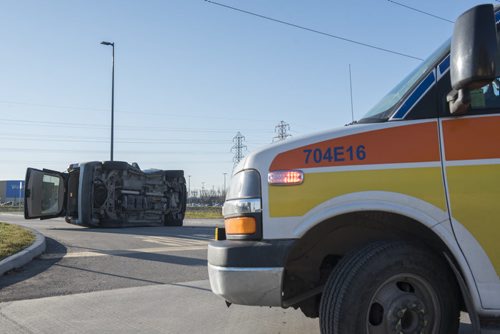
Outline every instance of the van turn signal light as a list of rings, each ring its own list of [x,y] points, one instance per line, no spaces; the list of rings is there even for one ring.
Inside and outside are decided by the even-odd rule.
[[[253,217],[238,217],[234,218],[229,218],[225,219],[225,230],[226,234],[234,235],[238,235],[247,234],[247,235],[256,233],[256,219]]]
[[[279,171],[273,171],[268,174],[268,183],[271,185],[298,185],[303,183],[304,177],[304,173],[300,170],[283,170]]]

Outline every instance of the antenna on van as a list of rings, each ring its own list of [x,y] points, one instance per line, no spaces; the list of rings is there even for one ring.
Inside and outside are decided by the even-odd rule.
[[[353,100],[352,83],[351,65],[350,63],[349,65],[349,74],[350,88],[350,92],[351,110],[352,121],[354,124],[354,117]]]

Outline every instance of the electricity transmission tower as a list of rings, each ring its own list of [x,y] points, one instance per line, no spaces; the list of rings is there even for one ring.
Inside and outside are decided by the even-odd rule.
[[[231,152],[234,153],[233,161],[234,163],[233,167],[234,167],[244,158],[243,151],[247,149],[247,146],[243,143],[245,140],[245,138],[239,131],[234,138],[233,136],[233,143],[234,143],[231,149]]]
[[[279,121],[281,122],[276,126],[275,127],[275,132],[278,135],[273,138],[273,142],[277,141],[281,141],[286,140],[287,137],[292,137],[290,136],[292,135],[287,132],[290,131],[290,125],[287,123],[283,121]]]

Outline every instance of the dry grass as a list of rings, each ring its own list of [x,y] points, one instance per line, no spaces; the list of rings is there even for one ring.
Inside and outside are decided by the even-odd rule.
[[[23,209],[25,208],[16,206],[17,207],[0,207],[0,212],[21,212],[21,213],[25,210]]]
[[[0,222],[0,261],[7,257],[14,254],[31,245],[35,240],[35,235],[30,231],[22,227],[15,225],[8,224]]]
[[[185,218],[192,219],[219,219],[223,218],[222,215],[222,208],[220,207],[188,207],[186,210]]]

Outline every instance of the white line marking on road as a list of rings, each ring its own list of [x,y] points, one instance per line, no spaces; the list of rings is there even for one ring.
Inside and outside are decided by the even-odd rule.
[[[135,249],[125,250],[113,250],[91,251],[76,252],[64,253],[54,253],[44,254],[40,256],[40,259],[45,260],[67,258],[93,257],[108,256],[119,256],[134,253],[157,253],[176,252],[181,251],[202,250],[206,250],[208,246],[204,246],[182,247],[168,247],[146,248]]]
[[[200,240],[198,239],[190,239],[174,237],[164,237],[158,236],[142,237],[141,235],[140,239],[144,242],[154,243],[163,245],[174,246],[178,247],[179,246],[197,246],[201,245],[205,246],[209,243],[207,239]]]

